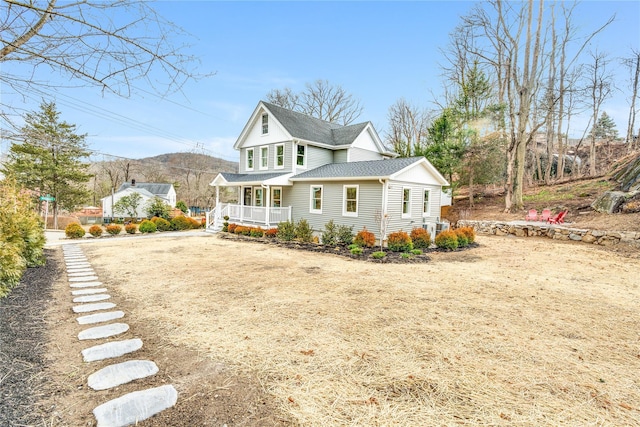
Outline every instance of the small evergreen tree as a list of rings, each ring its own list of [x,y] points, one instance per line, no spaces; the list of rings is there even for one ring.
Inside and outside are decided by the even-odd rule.
[[[147,215],[150,217],[156,217],[165,219],[169,219],[169,207],[163,200],[158,197],[156,197],[149,201],[146,210]]]

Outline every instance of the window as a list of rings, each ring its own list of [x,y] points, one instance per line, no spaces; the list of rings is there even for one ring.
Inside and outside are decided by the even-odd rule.
[[[244,199],[243,197],[244,206],[251,206],[252,202],[252,187],[244,187],[243,192],[244,190]]]
[[[262,134],[264,135],[268,134],[268,114],[263,114],[262,117]]]
[[[402,212],[402,218],[410,218],[411,216],[411,189],[409,188],[403,188]]]
[[[275,154],[274,167],[275,169],[279,169],[284,168],[284,144],[279,144],[275,146]]]
[[[272,203],[272,207],[277,207],[277,208],[281,207],[282,203],[282,189],[278,187],[273,187],[271,191],[272,191],[271,197]]]
[[[303,167],[306,165],[305,158],[306,145],[298,145],[297,147],[297,151],[296,164]]]
[[[246,150],[246,169],[249,170],[253,170],[254,166],[254,150],[255,149],[251,148]]]
[[[430,208],[429,204],[430,198],[430,189],[424,189],[423,192],[423,216],[425,216],[425,217],[430,215]]]
[[[344,185],[343,188],[343,216],[350,216],[357,217],[358,213],[358,201],[359,185]]]
[[[323,186],[311,186],[310,189],[311,200],[310,201],[310,213],[322,213],[322,198]]]
[[[263,189],[261,188],[255,188],[255,206],[262,207],[263,205]]]
[[[268,168],[268,146],[265,146],[260,148],[260,170],[264,170]]]

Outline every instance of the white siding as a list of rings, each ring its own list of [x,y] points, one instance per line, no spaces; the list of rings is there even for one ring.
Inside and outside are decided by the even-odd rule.
[[[298,182],[291,188],[290,197],[285,203],[292,205],[292,217],[296,222],[303,218],[308,221],[312,229],[318,233],[322,232],[326,223],[333,219],[336,225],[353,226],[354,234],[366,226],[369,231],[374,232],[378,237],[376,218],[376,214],[382,210],[382,185],[376,181],[335,182],[319,181],[317,182]],[[359,185],[358,204],[358,217],[353,217],[342,216],[343,191],[344,184],[351,185]],[[316,214],[310,213],[310,188],[314,185],[323,185],[322,214]]]
[[[283,127],[276,123],[275,118],[271,115],[269,115],[268,134],[262,135],[262,115],[266,110],[261,110],[257,115],[241,147],[258,147],[258,146],[271,144],[288,140],[290,137]]]
[[[383,160],[383,155],[376,151],[372,151],[359,148],[350,148],[348,154],[349,162],[365,161],[372,160]]]
[[[362,150],[369,151],[380,154],[380,150],[376,144],[372,134],[369,126],[365,128],[365,129],[355,140],[351,146],[351,148],[356,148]],[[356,161],[351,159],[350,161]]]
[[[112,211],[112,197],[111,195],[102,199],[103,217],[107,218],[116,217],[125,217],[128,215],[125,213],[118,213],[114,214]],[[147,213],[146,212],[148,203],[153,199],[145,195],[141,194],[141,200],[136,212],[137,213],[136,217],[146,217]],[[115,204],[122,198],[129,195],[134,191],[128,188],[113,194],[113,204]]]
[[[440,187],[439,183],[435,176],[423,165],[419,165],[409,169],[403,173],[396,176],[395,180],[407,182],[418,183],[423,183],[431,185],[436,185]]]

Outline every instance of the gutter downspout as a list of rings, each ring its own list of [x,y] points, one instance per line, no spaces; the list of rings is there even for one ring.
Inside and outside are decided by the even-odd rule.
[[[379,181],[382,186],[382,209],[380,221],[381,221],[381,228],[383,228],[382,221],[384,221],[387,214],[388,202],[388,180],[380,178]],[[382,229],[381,232],[381,247],[385,239],[386,239],[386,235],[382,235]],[[386,232],[386,227],[384,227],[384,228]]]

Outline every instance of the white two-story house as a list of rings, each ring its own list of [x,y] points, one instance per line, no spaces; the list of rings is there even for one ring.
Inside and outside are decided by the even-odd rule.
[[[387,233],[402,230],[409,232],[412,228],[425,226],[435,231],[435,225],[440,219],[443,186],[448,186],[447,180],[424,157],[396,158],[396,154],[387,150],[370,122],[344,126],[314,118],[264,102],[260,101],[233,147],[240,152],[239,173],[221,173],[211,182],[211,186],[236,188],[238,204],[218,204],[208,217],[208,228],[212,230],[220,229],[223,216],[229,216],[229,222],[247,224],[264,227],[274,227],[281,221],[306,219],[317,234],[323,232],[325,224],[331,220],[337,225],[354,226],[354,233],[365,227],[380,239],[380,217],[388,218]]]

